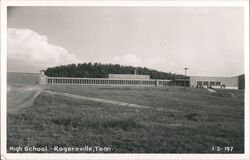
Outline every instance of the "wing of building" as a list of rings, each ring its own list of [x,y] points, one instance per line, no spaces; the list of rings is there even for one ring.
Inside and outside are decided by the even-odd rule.
[[[215,77],[197,76],[190,76],[190,85],[191,87],[206,88],[217,88],[234,89],[244,89],[244,85],[245,81],[244,79],[244,75],[238,75],[240,76],[230,77]]]

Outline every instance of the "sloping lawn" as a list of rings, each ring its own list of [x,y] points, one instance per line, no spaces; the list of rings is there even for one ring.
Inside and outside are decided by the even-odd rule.
[[[223,94],[219,92],[211,93],[204,89],[186,88],[167,88],[163,89],[157,88],[98,88],[92,87],[54,86],[46,89],[74,94],[113,100],[156,107],[163,107],[172,109],[179,112],[163,111],[159,111],[151,109],[139,109],[96,102],[52,95],[45,93],[40,94],[31,107],[24,108],[17,113],[8,113],[8,148],[12,146],[48,146],[48,152],[54,152],[53,146],[70,147],[82,147],[86,146],[95,147],[95,146],[112,148],[107,152],[130,153],[223,153],[213,151],[211,147],[233,147],[232,153],[243,153],[244,149],[244,103],[243,99],[244,95],[242,91],[234,91]]]

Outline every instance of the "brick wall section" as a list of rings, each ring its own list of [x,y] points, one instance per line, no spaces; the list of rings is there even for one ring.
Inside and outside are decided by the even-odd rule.
[[[150,76],[148,75],[141,75],[127,74],[109,74],[108,77],[110,79],[146,79],[144,80],[149,79],[150,79]]]

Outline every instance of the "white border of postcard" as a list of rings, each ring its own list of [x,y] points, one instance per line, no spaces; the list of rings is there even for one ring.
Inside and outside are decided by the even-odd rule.
[[[50,159],[106,159],[187,159],[235,159],[233,160],[240,159],[245,160],[249,159],[249,99],[249,0],[228,0],[206,1],[201,0],[189,1],[191,0],[182,1],[178,0],[174,1],[116,1],[70,1],[69,0],[65,1],[48,1],[50,0],[45,1],[27,0],[29,1],[6,0],[2,0],[1,3],[1,160],[4,159]],[[7,69],[7,9],[8,6],[99,6],[103,7],[108,6],[136,6],[167,7],[244,7],[244,42],[245,84],[245,139],[244,154],[78,154],[80,153],[75,154],[71,153],[63,154],[58,154],[50,153],[52,154],[42,153],[38,154],[26,153],[19,154],[17,153],[7,153],[6,150],[7,139],[6,130],[7,117],[6,112],[6,89],[7,83],[6,81]]]

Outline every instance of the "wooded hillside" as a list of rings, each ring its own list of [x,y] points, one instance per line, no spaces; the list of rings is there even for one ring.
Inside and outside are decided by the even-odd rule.
[[[75,77],[96,78],[108,78],[108,74],[134,74],[135,68],[136,67],[129,66],[125,66],[117,64],[111,64],[91,63],[83,63],[81,64],[75,64],[63,65],[49,68],[45,71],[45,75],[52,77]],[[152,79],[168,79],[187,78],[183,75],[174,74],[170,72],[168,73],[155,70],[144,67],[145,68],[139,67],[137,67],[137,74],[146,75],[150,75],[151,80]]]

